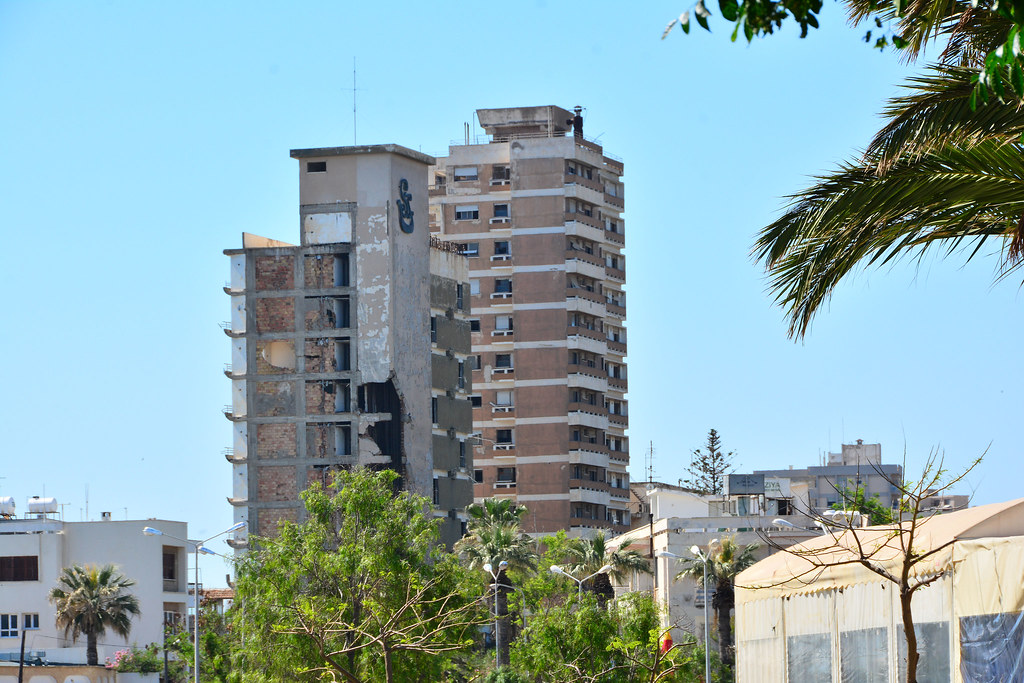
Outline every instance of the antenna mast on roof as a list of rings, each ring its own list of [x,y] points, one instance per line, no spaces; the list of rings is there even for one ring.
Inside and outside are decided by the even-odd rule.
[[[645,455],[645,468],[647,472],[647,479],[649,483],[654,482],[654,469],[653,462],[654,454],[653,441],[650,441],[649,450]]]

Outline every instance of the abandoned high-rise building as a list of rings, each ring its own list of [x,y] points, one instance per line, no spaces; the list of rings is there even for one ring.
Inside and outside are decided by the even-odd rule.
[[[466,258],[428,234],[427,171],[435,159],[397,145],[292,150],[291,156],[300,162],[300,242],[298,246],[244,233],[242,248],[224,250],[230,258],[232,318],[225,331],[232,339],[232,404],[224,412],[234,424],[234,444],[226,455],[233,465],[235,518],[250,525],[234,539],[234,547],[245,548],[248,534],[273,535],[280,520],[301,521],[304,513],[299,493],[314,482],[328,483],[331,470],[360,464],[397,470],[404,487],[431,498],[443,521],[442,538],[449,545],[463,535],[466,505],[472,500],[472,453],[465,443],[471,433],[470,374],[465,370],[470,351],[468,273]]]
[[[432,230],[443,240],[462,245],[469,262],[472,299],[473,377],[475,498],[510,496],[529,508],[523,527],[534,534],[567,529],[579,536],[601,528],[615,533],[629,529],[629,500],[626,383],[625,279],[622,162],[584,137],[582,113],[551,106],[477,110],[477,117],[488,138],[477,144],[451,145],[448,157],[436,160],[430,192]]]

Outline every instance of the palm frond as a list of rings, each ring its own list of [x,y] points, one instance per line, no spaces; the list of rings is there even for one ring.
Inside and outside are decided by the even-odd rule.
[[[755,244],[755,255],[769,269],[769,288],[786,311],[790,335],[803,338],[816,311],[829,297],[840,280],[862,265],[884,264],[908,253],[922,256],[931,246],[944,245],[948,254],[975,243],[967,258],[972,258],[987,239],[997,237],[1005,248],[1019,232],[1020,218],[1024,213],[1024,150],[1019,143],[1007,144],[986,140],[967,147],[946,146],[914,159],[898,161],[883,175],[861,164],[847,164],[794,197],[788,212],[761,231]],[[1020,266],[1020,258],[1004,248],[1002,266],[1005,272]]]
[[[971,109],[969,97],[974,87],[972,79],[976,74],[973,69],[935,65],[928,74],[908,79],[906,93],[891,100],[882,114],[890,120],[875,136],[867,148],[864,158],[873,162],[878,173],[883,174],[899,161],[913,161],[930,151],[946,146],[969,146],[988,140],[1004,143],[1019,139],[1024,132],[1024,110],[1021,105],[1007,105],[993,101]]]

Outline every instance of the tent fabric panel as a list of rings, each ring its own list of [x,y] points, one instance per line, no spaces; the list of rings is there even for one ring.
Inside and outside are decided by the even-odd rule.
[[[1011,537],[978,539],[962,541],[956,544],[954,559],[956,566],[953,591],[957,617],[1021,612],[1024,608],[1024,587],[1022,583],[1021,569],[1024,565],[1024,535]]]

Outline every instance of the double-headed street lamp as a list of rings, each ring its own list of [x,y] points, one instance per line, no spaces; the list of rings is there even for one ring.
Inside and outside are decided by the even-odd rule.
[[[612,569],[611,565],[606,564],[597,571],[590,575],[582,579],[578,579],[561,567],[557,565],[553,565],[549,568],[551,572],[570,578],[578,584],[578,598],[582,600],[582,585],[587,581],[601,574],[604,574]]]
[[[177,537],[152,527],[143,527],[143,534],[149,536],[163,536],[186,543],[192,546],[195,554],[194,612],[194,631],[193,635],[194,655],[194,683],[199,683],[199,665],[200,661],[199,646],[199,608],[200,604],[199,589],[199,554],[216,555],[219,554],[206,547],[205,543],[225,534],[239,530],[247,526],[247,522],[243,521],[236,524],[229,528],[202,541],[196,541]]]
[[[703,578],[702,589],[704,620],[705,670],[705,681],[710,682],[710,647],[708,610],[707,589],[707,570],[710,559],[707,553],[702,552],[698,545],[692,545],[689,550],[691,554],[702,562],[703,568]],[[668,551],[662,551],[657,554],[658,557],[669,558],[680,560],[686,560],[687,558]],[[709,544],[709,548],[719,543],[718,539],[713,539]]]

